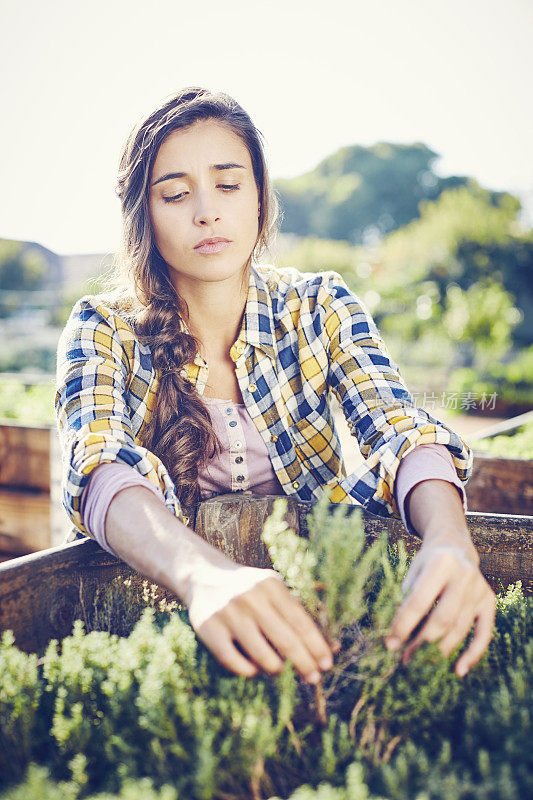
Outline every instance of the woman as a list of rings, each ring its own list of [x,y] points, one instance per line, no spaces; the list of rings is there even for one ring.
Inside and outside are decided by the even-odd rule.
[[[260,669],[277,674],[288,657],[304,679],[314,683],[330,667],[339,643],[329,643],[275,571],[237,565],[188,528],[181,508],[219,492],[244,491],[260,494],[288,494],[311,501],[327,490],[333,502],[358,502],[374,513],[398,516],[424,540],[404,582],[409,593],[398,610],[385,643],[392,649],[404,647],[404,662],[422,641],[438,641],[443,654],[450,654],[476,624],[472,641],[455,666],[460,676],[479,660],[491,640],[496,598],[478,569],[479,559],[465,524],[463,484],[471,471],[472,452],[454,432],[414,405],[369,313],[336,272],[305,274],[256,266],[276,227],[277,209],[258,132],[244,110],[227,95],[191,87],[170,98],[132,131],[122,153],[118,186],[123,222],[123,239],[112,292],[83,297],[75,305],[59,342],[56,410],[65,459],[64,504],[77,529],[185,601],[194,630],[224,666],[237,674],[252,676]],[[332,392],[339,400],[366,464],[347,477],[329,403]],[[416,637],[408,637],[439,599]]]

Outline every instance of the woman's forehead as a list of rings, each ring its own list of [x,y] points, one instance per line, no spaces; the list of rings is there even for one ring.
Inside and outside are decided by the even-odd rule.
[[[209,166],[233,161],[246,167],[251,167],[251,161],[247,146],[239,136],[226,125],[215,120],[199,120],[186,128],[172,131],[165,139],[159,149],[154,165],[163,168],[169,166],[176,170],[186,171],[187,162],[195,163],[208,162]]]

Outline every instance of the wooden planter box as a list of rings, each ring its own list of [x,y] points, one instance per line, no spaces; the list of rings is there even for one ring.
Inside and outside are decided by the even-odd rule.
[[[17,646],[28,652],[42,653],[50,638],[60,639],[71,633],[73,620],[83,618],[92,606],[96,588],[102,587],[118,575],[132,577],[139,585],[145,578],[119,559],[106,552],[93,540],[85,538],[44,551],[16,558],[0,564],[0,630],[13,629]],[[195,531],[238,562],[253,566],[271,567],[266,549],[260,537],[264,521],[270,515],[276,497],[238,498],[234,495],[224,495],[202,503],[195,509],[188,511],[190,522]],[[467,515],[470,530],[481,557],[481,569],[494,589],[498,590],[520,579],[526,592],[533,592],[533,516],[489,515],[474,512]],[[369,541],[386,531],[391,541],[403,540],[411,553],[420,546],[420,539],[407,533],[401,522],[395,519],[376,516],[363,512],[363,520]],[[306,517],[312,506],[287,498],[287,520],[291,527],[302,536],[307,536]],[[169,599],[174,596],[167,590],[165,594]],[[347,508],[351,513],[356,506]]]
[[[0,420],[0,561],[53,547],[64,542],[71,525],[60,504],[61,459],[58,436],[54,425],[40,426],[30,426],[10,420]]]
[[[476,450],[476,441],[489,439],[495,436],[509,433],[527,422],[533,421],[533,412],[528,412],[496,425],[470,439],[474,452],[474,467],[472,475],[466,486],[468,504],[469,510],[482,512],[521,515],[533,515],[533,460],[497,457],[480,450]]]

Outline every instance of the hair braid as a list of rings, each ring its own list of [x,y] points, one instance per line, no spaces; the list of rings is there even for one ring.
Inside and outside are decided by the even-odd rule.
[[[185,505],[193,505],[199,501],[198,472],[210,457],[220,452],[220,444],[213,428],[209,413],[195,389],[184,374],[185,365],[192,363],[198,352],[198,341],[190,334],[180,330],[179,300],[167,295],[167,300],[159,297],[146,308],[137,328],[140,338],[150,345],[152,362],[159,381],[157,402],[151,418],[143,433],[143,444],[168,465],[170,475],[175,485],[179,499]]]

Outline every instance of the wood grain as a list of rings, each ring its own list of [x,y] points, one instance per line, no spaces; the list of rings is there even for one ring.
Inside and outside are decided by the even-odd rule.
[[[50,547],[51,541],[51,533],[50,516],[51,502],[49,493],[0,488],[0,535],[17,542],[30,553]],[[0,538],[0,548],[2,548],[2,542]],[[16,552],[16,548],[9,551]]]
[[[29,426],[9,422],[0,424],[0,486],[25,489],[35,489],[46,492],[50,491],[50,475],[51,427]]]
[[[489,513],[524,515],[533,515],[533,460],[498,458],[483,452],[474,452],[474,462],[472,474],[465,487],[469,510],[478,511]]]

